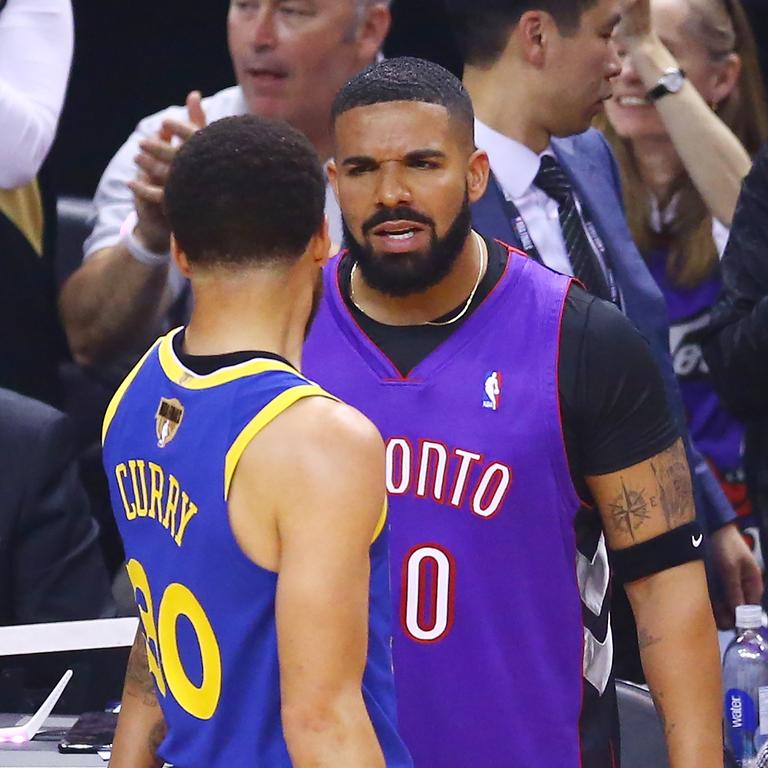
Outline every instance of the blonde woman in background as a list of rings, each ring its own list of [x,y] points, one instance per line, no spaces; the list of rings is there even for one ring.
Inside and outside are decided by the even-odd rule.
[[[746,496],[742,466],[743,426],[722,407],[711,385],[699,344],[699,335],[708,322],[710,311],[720,292],[719,258],[726,243],[742,180],[751,166],[751,157],[768,135],[768,114],[753,38],[740,0],[622,0],[623,19],[616,36],[625,67],[616,81],[602,127],[614,150],[620,167],[629,223],[636,242],[666,298],[671,320],[671,351],[688,415],[692,439],[712,465],[747,528],[751,511]]]

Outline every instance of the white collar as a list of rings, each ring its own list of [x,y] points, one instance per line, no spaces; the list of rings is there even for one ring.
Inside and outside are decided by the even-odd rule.
[[[537,154],[525,145],[494,130],[476,118],[475,123],[475,137],[476,145],[488,153],[492,170],[505,193],[513,198],[519,198],[531,187],[540,167],[541,159],[544,155],[555,156],[550,145],[541,154]]]

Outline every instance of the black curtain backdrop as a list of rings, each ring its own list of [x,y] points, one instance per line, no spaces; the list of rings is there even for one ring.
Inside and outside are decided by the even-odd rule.
[[[76,52],[67,101],[50,164],[59,194],[91,196],[106,164],[142,117],[169,105],[182,103],[189,90],[197,89],[208,95],[235,82],[226,47],[225,20],[229,0],[208,0],[203,3],[191,3],[187,0],[112,0],[105,2],[74,0],[76,27]],[[393,0],[393,27],[384,52],[389,56],[413,55],[431,59],[460,74],[461,62],[440,0]],[[765,0],[744,0],[760,43],[764,66],[768,67],[768,15],[765,11]]]

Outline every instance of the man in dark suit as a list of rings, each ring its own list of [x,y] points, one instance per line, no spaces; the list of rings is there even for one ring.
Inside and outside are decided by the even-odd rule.
[[[618,169],[603,136],[589,125],[611,93],[611,80],[621,72],[621,62],[611,37],[627,1],[611,0],[447,0],[465,60],[464,81],[476,107],[476,144],[488,152],[493,174],[485,196],[472,207],[475,228],[521,249],[553,269],[577,276],[596,296],[615,302],[635,324],[649,342],[666,384],[668,398],[683,434],[687,434],[683,409],[668,350],[669,327],[664,301],[633,241],[625,221]],[[759,600],[762,584],[759,569],[735,527],[733,511],[700,455],[687,441],[699,517],[710,534],[712,560],[719,572],[730,614],[738,603]]]
[[[67,418],[51,407],[8,391],[0,389],[0,564],[0,625],[87,619],[114,615],[109,582],[98,540],[98,528],[90,513],[88,501],[77,474],[74,438]]]

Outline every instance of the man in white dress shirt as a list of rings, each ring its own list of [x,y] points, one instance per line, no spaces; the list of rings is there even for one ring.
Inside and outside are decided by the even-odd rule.
[[[648,339],[666,384],[668,397],[683,433],[687,433],[683,408],[669,353],[669,327],[664,300],[632,240],[624,218],[622,197],[616,164],[603,136],[589,126],[612,93],[612,81],[621,71],[621,63],[613,38],[614,29],[631,4],[628,0],[446,0],[465,56],[464,84],[471,95],[476,113],[476,144],[489,154],[492,176],[486,196],[473,206],[473,224],[479,231],[524,249],[531,257],[560,272],[577,276],[595,296],[614,301]],[[698,515],[709,532],[714,561],[722,581],[731,585],[730,594],[742,593],[741,601],[752,599],[761,582],[759,569],[733,523],[736,515],[701,456],[688,443]]]
[[[337,90],[353,75],[373,61],[381,47],[390,25],[389,0],[231,0],[228,21],[228,41],[238,85],[204,99],[195,91],[187,97],[186,107],[171,107],[143,120],[111,161],[101,181],[95,197],[97,212],[94,230],[86,242],[84,263],[63,286],[59,303],[72,354],[80,364],[101,366],[116,362],[122,368],[173,322],[173,310],[184,316],[185,282],[169,263],[170,232],[162,210],[163,187],[176,147],[196,130],[217,119],[248,112],[283,119],[306,134],[323,158],[331,153],[330,104]],[[330,218],[340,233],[338,210],[332,194],[328,196]]]

